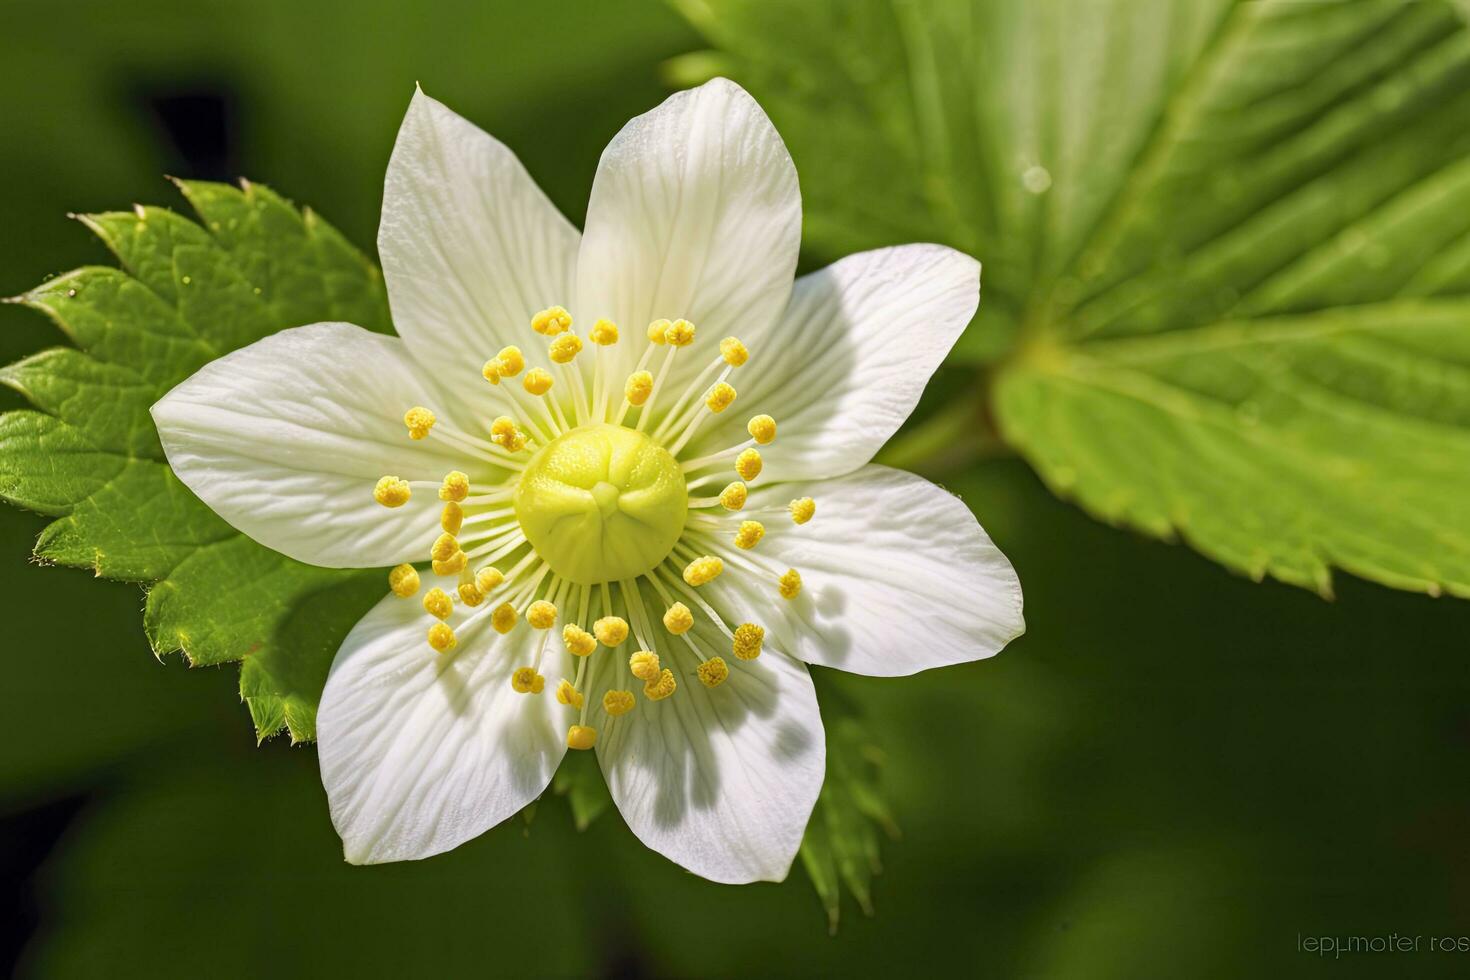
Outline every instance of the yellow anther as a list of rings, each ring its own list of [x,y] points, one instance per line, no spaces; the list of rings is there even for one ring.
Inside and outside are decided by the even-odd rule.
[[[560,364],[570,363],[582,349],[582,341],[577,335],[568,332],[555,336],[548,349],[548,355],[553,362]]]
[[[740,367],[748,360],[749,354],[748,349],[738,338],[731,336],[723,339],[720,343],[720,354],[727,364],[733,367]]]
[[[533,667],[524,666],[516,669],[512,674],[511,683],[512,687],[517,693],[528,694],[540,693],[544,685],[544,677],[537,672]]]
[[[802,586],[802,580],[798,571],[794,569],[789,569],[780,578],[778,582],[780,595],[784,598],[789,600],[793,599],[800,593]]]
[[[652,392],[654,380],[652,374],[645,370],[636,372],[629,376],[625,386],[625,397],[632,406],[641,406],[646,402]]]
[[[559,703],[581,709],[586,701],[584,695],[576,689],[572,682],[564,678],[559,683],[555,691],[555,697]]]
[[[595,728],[581,725],[573,725],[568,728],[567,743],[569,749],[580,750],[591,750],[595,745],[597,733]]]
[[[567,624],[563,630],[563,640],[568,651],[577,656],[587,656],[595,651],[597,644],[596,638],[590,633],[574,624]]]
[[[763,538],[766,529],[759,521],[747,520],[741,523],[734,536],[734,542],[738,547],[748,550],[755,547],[758,542]]]
[[[441,517],[440,521],[441,527],[446,534],[454,535],[458,533],[462,527],[464,516],[463,511],[459,503],[452,500],[445,503],[441,511]]]
[[[655,681],[644,683],[644,694],[649,700],[656,701],[664,699],[672,695],[677,687],[677,681],[671,669],[664,668],[660,673]]]
[[[736,398],[737,393],[734,387],[724,382],[719,382],[710,389],[705,401],[706,406],[712,413],[720,413],[732,404]]]
[[[557,615],[557,610],[554,604],[545,600],[537,600],[531,604],[527,610],[526,617],[528,624],[537,629],[549,629],[554,625]]]
[[[438,652],[443,652],[456,647],[457,639],[452,629],[446,624],[442,622],[436,622],[428,628],[427,639],[430,646]]]
[[[546,370],[539,368],[533,368],[527,372],[523,382],[524,389],[529,393],[536,396],[544,395],[552,387],[553,378]]]
[[[424,609],[433,616],[439,619],[447,619],[453,610],[453,604],[449,595],[440,588],[436,587],[429,590],[424,596],[422,602]]]
[[[723,570],[723,560],[713,556],[703,556],[691,561],[683,571],[683,579],[691,586],[701,586],[719,576]]]
[[[635,677],[645,682],[651,682],[658,679],[660,667],[660,661],[657,653],[646,651],[639,651],[631,655],[629,659],[629,669]]]
[[[668,328],[672,325],[672,321],[665,319],[655,319],[648,325],[647,332],[647,336],[649,341],[654,344],[661,345],[666,343],[665,335]]]
[[[452,556],[443,560],[436,559],[431,561],[432,570],[437,575],[444,576],[457,575],[466,567],[468,559],[466,554],[462,551],[456,551]]]
[[[494,419],[490,427],[491,442],[501,443],[505,440],[514,436],[518,431],[515,421],[511,417],[502,415]]]
[[[689,321],[680,318],[669,325],[664,331],[664,342],[676,347],[682,347],[690,345],[693,341],[695,336],[695,325]]]
[[[395,595],[406,598],[416,594],[420,586],[420,579],[417,571],[411,564],[402,564],[393,568],[390,572],[388,578],[390,589]]]
[[[726,510],[737,511],[743,508],[748,496],[748,489],[744,483],[737,481],[727,485],[719,496],[719,501]]]
[[[496,360],[500,377],[514,377],[524,369],[525,363],[523,354],[519,347],[513,346],[508,346],[501,349],[495,359]]]
[[[426,437],[436,421],[434,413],[425,407],[417,406],[408,410],[404,416],[404,422],[408,429],[410,437],[415,440],[420,440]]]
[[[515,626],[519,615],[510,603],[504,603],[492,610],[491,619],[492,626],[498,633],[505,634],[510,632]]]
[[[759,475],[762,469],[762,460],[758,451],[753,448],[747,448],[739,454],[736,461],[735,468],[738,475],[745,481],[752,481]]]
[[[475,585],[480,592],[487,594],[504,582],[504,575],[496,568],[492,566],[484,566],[475,574]]]
[[[515,434],[507,438],[502,444],[504,448],[511,452],[518,452],[526,446],[528,439],[525,433],[518,431]]]
[[[484,601],[485,595],[477,586],[475,582],[471,580],[460,583],[457,588],[461,601],[466,605],[472,607],[477,606]]]
[[[541,310],[532,317],[531,326],[538,333],[552,336],[570,329],[572,325],[572,319],[568,312],[561,306],[554,306],[547,309]]]
[[[610,648],[614,648],[625,642],[629,634],[629,625],[623,618],[615,616],[610,616],[597,619],[593,625],[593,632],[599,642]]]
[[[732,651],[734,656],[742,660],[752,660],[760,656],[764,637],[764,629],[756,624],[744,623],[734,631],[732,643]]]
[[[441,500],[461,502],[469,495],[469,479],[465,473],[458,471],[451,471],[444,478],[438,493]]]
[[[635,700],[632,692],[625,690],[608,690],[603,695],[602,704],[605,711],[611,716],[620,716],[632,710],[635,705]]]
[[[616,344],[619,338],[619,333],[617,325],[609,320],[599,318],[589,332],[589,339],[594,343],[600,346],[607,346]]]
[[[747,430],[751,437],[760,445],[767,445],[775,440],[777,429],[775,420],[769,415],[762,414],[753,417],[748,421]]]
[[[482,377],[487,381],[493,385],[498,385],[501,379],[500,362],[496,359],[492,359],[486,361],[482,367]]]
[[[708,688],[715,688],[724,682],[729,677],[729,669],[723,658],[717,656],[700,664],[697,668],[697,675],[702,684]]]
[[[407,481],[402,480],[396,476],[382,476],[375,486],[373,494],[376,501],[385,507],[396,508],[408,502],[411,496],[411,489]]]
[[[693,627],[694,617],[688,607],[679,602],[675,602],[665,613],[663,617],[663,623],[666,629],[672,634],[679,635],[686,633]]]
[[[804,524],[811,520],[815,512],[815,500],[809,496],[792,500],[789,505],[789,509],[793,522],[798,525]]]
[[[458,541],[452,533],[444,532],[433,543],[430,554],[431,559],[437,561],[446,561],[452,558],[455,553],[460,551]]]

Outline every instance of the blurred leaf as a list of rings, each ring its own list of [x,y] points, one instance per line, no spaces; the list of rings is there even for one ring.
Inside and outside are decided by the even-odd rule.
[[[1329,592],[1333,565],[1395,588],[1470,595],[1470,342],[1470,36],[1457,8],[1445,2],[1326,2],[919,0],[786,4],[770,0],[683,0],[678,5],[724,50],[774,115],[802,172],[809,240],[830,255],[902,240],[941,239],[985,261],[985,301],[956,356],[978,362],[996,359],[992,409],[1002,435],[1026,456],[1052,488],[1104,519],[1168,538],[1177,534],[1229,569]]]
[[[156,655],[180,649],[193,665],[245,660],[240,685],[261,739],[285,726],[295,740],[313,737],[316,699],[342,635],[383,590],[377,572],[326,570],[294,562],[245,538],[211,512],[180,483],[168,467],[148,413],[153,402],[208,361],[282,328],[335,318],[385,330],[388,318],[381,276],[370,262],[310,211],[302,212],[262,186],[184,182],[179,185],[200,216],[203,227],[163,209],[146,208],[81,218],[116,254],[124,268],[86,267],[50,280],[15,300],[49,315],[79,348],[44,351],[0,372],[0,381],[22,393],[36,408],[0,415],[0,498],[57,519],[41,534],[34,553],[46,561],[93,569],[98,576],[149,584],[143,622]]]
[[[570,809],[575,825],[579,831],[584,831],[612,805],[612,799],[594,753],[573,751],[565,755],[553,778],[551,787],[555,794],[565,798]]]

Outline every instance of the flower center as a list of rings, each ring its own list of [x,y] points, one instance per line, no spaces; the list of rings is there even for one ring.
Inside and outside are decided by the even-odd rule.
[[[684,531],[688,509],[688,493],[681,469],[669,452],[643,432],[617,425],[596,423],[573,428],[550,441],[527,464],[513,495],[515,515],[527,540],[554,573],[580,586],[627,580],[646,574],[667,558]]]

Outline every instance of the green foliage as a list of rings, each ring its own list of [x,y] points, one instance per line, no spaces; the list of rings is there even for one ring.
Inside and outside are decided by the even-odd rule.
[[[286,558],[240,535],[188,491],[169,469],[148,411],[153,402],[208,361],[285,327],[323,320],[346,320],[384,330],[389,320],[380,272],[313,212],[299,210],[263,186],[182,182],[178,185],[200,217],[199,225],[160,207],[81,217],[117,256],[123,268],[87,267],[59,276],[13,300],[48,314],[77,347],[47,350],[0,371],[0,380],[26,397],[34,408],[0,415],[0,498],[57,519],[42,532],[34,554],[47,562],[93,569],[98,576],[146,584],[145,630],[157,655],[180,649],[194,666],[243,660],[240,689],[261,739],[286,727],[294,740],[312,738],[318,694],[340,639],[384,588],[378,573],[314,568]]]
[[[685,0],[678,4],[726,54],[693,65],[729,70],[753,88],[786,136],[803,178],[809,240],[825,257],[900,240],[944,240],[985,262],[984,302],[955,357],[989,367],[990,418],[1056,492],[1074,498],[1094,515],[1162,537],[1179,536],[1232,570],[1330,592],[1332,566],[1399,589],[1470,594],[1470,289],[1470,45],[1461,9],[1444,2],[1324,2],[921,0],[785,4],[777,0]]]

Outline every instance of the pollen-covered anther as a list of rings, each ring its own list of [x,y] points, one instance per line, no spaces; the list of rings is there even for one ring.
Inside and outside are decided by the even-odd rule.
[[[729,669],[723,658],[716,656],[700,664],[697,668],[696,672],[699,679],[704,686],[712,689],[723,683],[729,677]]]
[[[393,508],[399,507],[407,503],[411,497],[411,488],[408,482],[403,480],[396,476],[384,476],[376,483],[373,493],[376,502],[386,507]]]
[[[514,628],[518,619],[518,615],[514,607],[509,603],[502,603],[491,612],[491,625],[499,634],[507,634]]]
[[[788,569],[778,580],[779,593],[784,598],[790,600],[796,598],[802,587],[802,580],[799,572],[794,569]]]
[[[616,717],[625,714],[633,709],[636,703],[632,691],[614,689],[605,692],[602,699],[603,709],[611,716]]]
[[[451,535],[457,535],[462,528],[464,515],[459,503],[452,500],[445,503],[441,511],[440,525],[444,532]]]
[[[573,725],[568,728],[567,743],[569,749],[580,750],[589,750],[594,747],[597,734],[596,729],[589,726]]]
[[[404,422],[407,428],[411,439],[421,440],[427,437],[436,420],[434,413],[421,405],[408,409],[404,416]]]
[[[761,652],[765,631],[761,626],[751,623],[743,623],[735,630],[732,640],[732,652],[735,657],[741,660],[752,660],[758,658]]]
[[[563,641],[568,651],[576,656],[587,656],[595,651],[597,644],[596,638],[590,633],[574,624],[567,624],[563,630]]]
[[[427,630],[427,641],[432,648],[439,652],[444,652],[455,647],[457,643],[457,639],[453,631],[446,623],[436,622]]]
[[[745,345],[736,337],[730,336],[720,341],[720,350],[723,360],[732,367],[740,367],[748,361],[749,353]]]
[[[614,648],[625,642],[629,634],[629,624],[619,616],[609,616],[597,619],[593,625],[593,632],[599,642],[610,648]]]
[[[475,585],[480,592],[487,594],[504,582],[504,575],[495,566],[484,566],[475,573]]]
[[[699,587],[711,581],[722,573],[724,565],[723,560],[714,556],[702,556],[691,561],[685,568],[683,572],[683,578],[689,585]]]
[[[559,683],[555,691],[555,697],[559,703],[581,709],[586,701],[584,695],[576,689],[572,682],[564,678]]]
[[[490,432],[490,440],[511,452],[517,452],[525,447],[527,440],[526,436],[517,426],[514,420],[508,416],[499,416],[492,422]]]
[[[644,694],[649,700],[656,701],[662,700],[672,695],[677,687],[677,681],[671,669],[663,668],[656,680],[644,684]]]
[[[519,374],[525,367],[525,362],[523,354],[520,348],[512,345],[501,349],[495,359],[500,377],[513,377]]]
[[[467,565],[468,557],[462,550],[456,552],[448,558],[443,560],[435,559],[431,561],[432,570],[436,575],[445,576],[458,575]]]
[[[388,578],[390,589],[395,595],[404,598],[411,597],[416,594],[420,586],[420,578],[417,570],[411,564],[401,564],[390,570]]]
[[[664,341],[671,346],[684,347],[693,343],[696,331],[693,323],[684,319],[679,319],[672,322],[664,331]]]
[[[535,313],[531,320],[532,329],[541,334],[552,336],[559,334],[570,329],[572,325],[572,318],[566,309],[560,306],[553,306]]]
[[[734,387],[725,382],[719,382],[712,387],[705,400],[706,407],[713,413],[721,413],[732,404],[737,397],[737,393]]]
[[[553,378],[546,370],[539,368],[533,368],[527,372],[523,382],[524,389],[529,393],[535,396],[544,395],[553,386]]]
[[[629,667],[632,675],[645,683],[655,681],[659,677],[660,661],[657,653],[646,651],[639,651],[631,655],[629,659]]]
[[[544,630],[549,629],[555,624],[557,613],[556,606],[547,600],[537,600],[528,607],[526,614],[526,619],[529,625],[536,629]]]
[[[496,359],[492,358],[484,363],[482,367],[482,377],[488,382],[493,385],[499,385],[501,378],[501,367],[500,362]]]
[[[618,326],[610,320],[599,318],[588,333],[589,339],[595,344],[602,346],[609,346],[617,343],[619,336]]]
[[[719,502],[726,510],[739,511],[744,507],[748,497],[748,489],[743,482],[736,481],[727,485],[719,495]]]
[[[453,609],[453,603],[450,597],[441,589],[436,587],[429,590],[424,596],[422,602],[424,609],[431,615],[442,620],[448,618]]]
[[[625,397],[630,404],[636,407],[644,404],[652,392],[654,381],[653,375],[648,371],[644,370],[636,372],[629,376],[625,386]]]
[[[544,689],[544,678],[532,666],[524,666],[516,669],[513,673],[511,679],[511,686],[517,693],[528,694],[538,694]]]
[[[742,549],[748,550],[754,548],[763,537],[765,533],[765,528],[759,521],[747,520],[741,522],[734,536],[734,544]]]
[[[815,512],[815,501],[810,496],[791,500],[789,509],[793,522],[797,525],[802,525],[811,520]]]
[[[575,334],[568,332],[560,334],[553,339],[548,348],[548,355],[553,362],[560,364],[570,364],[582,349],[582,340]]]
[[[735,465],[736,472],[744,481],[752,481],[759,475],[762,469],[762,460],[758,451],[753,448],[747,448],[738,455]]]
[[[663,624],[670,633],[677,635],[681,635],[687,632],[692,628],[694,621],[692,613],[683,603],[675,602],[665,613],[663,617]]]
[[[447,561],[456,553],[460,551],[460,547],[456,538],[452,533],[444,532],[436,539],[431,547],[430,556],[433,561]]]
[[[457,591],[461,600],[466,606],[473,607],[480,605],[486,599],[483,591],[479,589],[474,580],[461,582],[457,587]]]
[[[647,330],[647,337],[650,342],[657,345],[662,345],[666,343],[666,333],[673,322],[667,319],[655,319],[649,323]]]
[[[450,471],[444,478],[438,493],[441,500],[461,502],[469,495],[469,479],[465,473],[458,471]]]
[[[751,418],[747,425],[747,432],[758,445],[767,445],[775,440],[777,432],[777,425],[773,417],[764,413]]]

